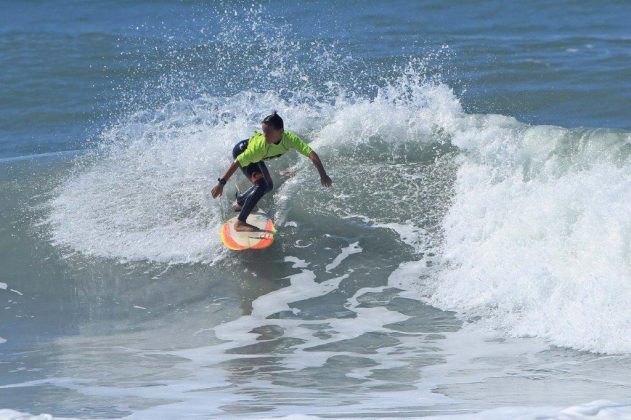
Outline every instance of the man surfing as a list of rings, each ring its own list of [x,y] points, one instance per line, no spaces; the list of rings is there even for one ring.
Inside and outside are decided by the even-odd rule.
[[[218,183],[211,191],[213,199],[221,196],[226,183],[238,167],[254,185],[242,194],[238,195],[236,201],[233,206],[235,210],[240,212],[237,221],[234,226],[235,231],[248,232],[258,231],[258,228],[245,222],[248,216],[265,193],[272,190],[273,186],[272,179],[263,160],[279,157],[291,149],[294,149],[311,160],[318,171],[322,185],[329,188],[333,182],[327,174],[319,157],[314,150],[297,135],[292,132],[284,130],[284,124],[282,119],[275,110],[271,115],[266,116],[261,123],[262,133],[258,132],[248,139],[241,141],[235,145],[232,152],[234,160],[223,176],[218,179]]]

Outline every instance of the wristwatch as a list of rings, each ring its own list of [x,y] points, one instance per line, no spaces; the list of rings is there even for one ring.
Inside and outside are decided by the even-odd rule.
[[[227,181],[223,178],[218,178],[218,182],[223,186],[225,186]]]

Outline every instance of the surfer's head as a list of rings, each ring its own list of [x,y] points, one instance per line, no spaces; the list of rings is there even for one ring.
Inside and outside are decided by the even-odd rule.
[[[277,143],[281,140],[284,129],[283,119],[274,111],[273,113],[267,116],[263,119],[261,123],[262,129],[265,139],[267,143]]]

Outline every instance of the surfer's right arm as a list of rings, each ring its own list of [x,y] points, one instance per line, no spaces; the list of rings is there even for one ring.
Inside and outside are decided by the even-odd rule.
[[[222,195],[224,185],[233,174],[236,170],[240,166],[237,160],[234,160],[224,174],[222,178],[219,179],[217,185],[212,188],[211,193],[213,198],[217,198],[217,197]]]

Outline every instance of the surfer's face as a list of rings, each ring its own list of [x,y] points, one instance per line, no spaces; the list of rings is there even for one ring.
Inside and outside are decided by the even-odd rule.
[[[263,133],[265,137],[266,143],[277,143],[282,138],[283,130],[284,129],[278,129],[278,130],[271,127],[266,124],[261,125]]]

